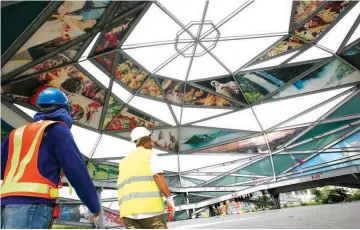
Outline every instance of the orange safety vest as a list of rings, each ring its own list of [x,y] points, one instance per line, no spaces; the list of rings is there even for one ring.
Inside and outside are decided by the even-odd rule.
[[[1,186],[1,198],[11,196],[16,196],[39,197],[49,199],[55,199],[59,197],[59,191],[57,185],[41,175],[38,170],[38,158],[39,150],[45,128],[54,123],[60,123],[65,124],[62,122],[54,121],[50,121],[38,121],[16,129],[11,132],[9,140],[8,158],[4,176],[4,180]]]

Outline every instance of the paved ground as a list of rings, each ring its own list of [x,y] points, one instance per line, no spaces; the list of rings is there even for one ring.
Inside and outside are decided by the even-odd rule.
[[[290,228],[294,229],[311,228],[330,228],[334,229],[347,228],[360,229],[360,202],[351,202],[351,203],[310,206],[283,209],[237,215],[232,215],[215,218],[208,218],[187,220],[169,223],[169,228],[185,228],[208,229],[228,229],[251,228],[263,229],[270,228]]]

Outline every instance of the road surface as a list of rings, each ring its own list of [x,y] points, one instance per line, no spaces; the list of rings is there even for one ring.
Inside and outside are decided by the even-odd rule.
[[[334,229],[347,228],[360,229],[360,202],[350,202],[352,203],[334,204],[298,207],[292,208],[286,208],[278,210],[272,210],[261,212],[248,213],[239,215],[231,215],[219,217],[205,218],[180,221],[169,223],[169,228],[181,228],[204,229],[228,229],[255,228],[259,229],[290,228],[294,229],[311,228],[330,228]]]

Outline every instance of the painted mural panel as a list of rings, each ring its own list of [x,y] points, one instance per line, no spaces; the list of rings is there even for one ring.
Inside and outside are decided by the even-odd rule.
[[[87,168],[90,176],[93,180],[100,180],[117,179],[119,174],[119,166],[116,166],[108,164],[92,162],[91,162],[87,164]]]
[[[162,93],[161,92],[157,84],[154,79],[149,79],[142,87],[140,91],[141,94],[147,96],[154,97],[158,98],[163,99]]]
[[[18,75],[19,76],[29,75],[43,72],[48,69],[53,68],[57,66],[67,64],[71,62],[76,55],[80,48],[82,47],[83,43],[81,43],[83,42],[79,43],[67,50],[59,53],[53,57],[41,63],[36,65],[29,69]]]
[[[181,129],[180,150],[185,151],[192,150],[220,143],[250,135],[257,133],[250,131],[231,131],[215,129],[208,128],[190,127],[182,127]]]
[[[42,74],[40,76],[27,79],[23,81],[8,85],[2,87],[2,92],[20,101],[35,105],[39,95],[45,88],[54,87],[60,89],[67,95],[73,108],[71,114],[73,120],[83,124],[94,128],[98,128],[104,103],[105,91],[92,81],[82,72],[74,66],[69,66]]]
[[[200,151],[200,152],[211,153],[222,152],[226,153],[227,152],[250,153],[268,154],[269,150],[266,143],[263,135],[259,135],[254,137],[233,142],[226,144],[208,148]],[[270,148],[272,151],[276,149],[281,146],[301,132],[304,128],[297,128],[295,129],[291,129],[271,132],[266,134],[267,136]]]
[[[121,40],[125,35],[129,29],[133,26],[134,22],[140,13],[142,11],[140,10],[122,19],[117,26],[105,32],[102,37],[101,37],[97,47],[96,48],[95,53],[96,55],[102,53],[107,52],[116,48],[120,45]]]
[[[227,97],[237,100],[241,102],[246,103],[246,101],[243,96],[240,90],[238,85],[234,79],[233,77],[229,77],[225,78],[222,78],[214,80],[210,80],[206,81],[196,82],[196,84],[198,84]]]
[[[334,59],[334,60],[297,81],[290,86],[286,88],[282,91],[272,97],[273,99],[285,97],[319,90],[331,87],[340,86],[346,84],[360,81],[360,72],[356,70],[349,65],[339,59]]]
[[[148,77],[148,74],[138,66],[131,61],[122,55],[120,55],[119,61],[116,68],[115,77],[120,81],[127,86],[132,90],[136,90],[140,88],[140,87],[145,81]]]
[[[277,43],[274,48],[273,48],[269,51],[259,58],[258,57],[257,61],[263,60],[267,58],[273,57],[291,50],[297,48],[302,47],[304,44],[304,42],[292,36],[290,36],[284,40]]]
[[[359,44],[355,46],[341,55],[341,57],[345,59],[345,60],[359,69],[360,69],[360,44]]]
[[[275,69],[250,73],[246,74],[236,74],[235,78],[239,84],[241,89],[249,103],[252,103],[263,98],[268,94],[274,91],[283,86],[288,82],[292,80],[309,69],[315,65],[313,64],[305,64],[303,65],[293,66]]]
[[[89,32],[94,28],[101,18],[111,1],[105,1],[65,1],[44,23],[26,42],[6,64],[2,69],[2,74],[6,74],[28,63],[54,51],[67,42],[83,35]]]
[[[295,30],[295,34],[300,37],[304,39],[309,41],[313,41],[317,39],[339,16],[346,8],[349,4],[349,1],[333,1],[332,3],[318,13],[301,27],[299,29]]]
[[[160,79],[160,82],[167,98],[167,100],[168,100],[177,104],[181,104],[182,102],[183,97],[184,93],[184,83],[179,81],[175,81],[164,79]]]
[[[113,65],[114,65],[114,61],[116,53],[114,52],[110,52],[112,53],[105,54],[97,57],[94,59],[108,71],[109,72],[105,74],[107,74],[112,73]]]
[[[111,123],[107,128],[107,130],[119,130],[132,129],[139,126],[143,126],[149,128],[155,127],[158,126],[163,126],[163,124],[155,120],[149,116],[131,108],[127,106],[121,110],[121,112],[114,117]]]
[[[297,24],[308,17],[311,14],[317,10],[324,2],[325,1],[311,0],[309,1],[294,1],[293,4],[295,4],[296,10],[294,18],[294,24]]]
[[[113,119],[118,115],[125,104],[121,101],[118,101],[116,100],[111,96],[110,95],[109,102],[105,116],[103,128],[106,128]]]

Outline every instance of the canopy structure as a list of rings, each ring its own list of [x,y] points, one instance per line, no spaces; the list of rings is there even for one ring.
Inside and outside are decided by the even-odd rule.
[[[8,29],[21,28],[8,36],[3,31],[2,38],[8,47],[2,50],[1,71],[3,122],[15,128],[36,112],[35,104],[38,94],[47,87],[56,87],[66,93],[72,103],[73,135],[86,161],[94,183],[109,188],[115,183],[118,173],[118,162],[136,147],[130,140],[130,131],[137,126],[144,126],[151,130],[154,147],[162,160],[167,179],[174,192],[179,191],[177,205],[199,202],[275,181],[359,163],[360,137],[360,5],[358,1],[218,0],[160,0],[156,1],[106,1],[24,2],[2,7],[2,14],[11,15],[11,11],[32,7],[24,17],[25,22],[18,17]],[[185,211],[179,211],[178,216],[185,215]],[[3,124],[2,133],[7,131]]]

